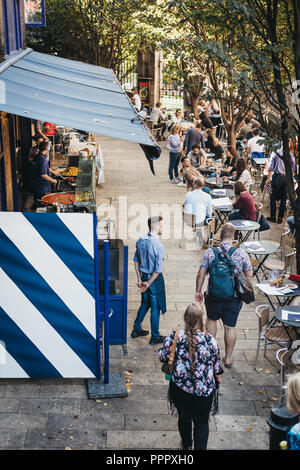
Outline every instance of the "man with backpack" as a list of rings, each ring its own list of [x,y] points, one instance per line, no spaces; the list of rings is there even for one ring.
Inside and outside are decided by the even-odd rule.
[[[252,266],[249,257],[244,250],[232,246],[234,238],[235,228],[232,224],[228,223],[222,227],[220,236],[221,240],[220,248],[210,248],[205,252],[201,262],[197,276],[196,285],[196,301],[200,303],[203,301],[202,289],[206,273],[209,273],[208,290],[204,293],[207,316],[206,328],[208,333],[216,337],[217,331],[217,321],[221,319],[224,326],[224,331],[225,353],[224,364],[226,368],[232,367],[232,354],[237,338],[235,326],[242,306],[242,302],[238,296],[236,290],[234,275],[242,271],[250,286],[252,286],[253,276]]]

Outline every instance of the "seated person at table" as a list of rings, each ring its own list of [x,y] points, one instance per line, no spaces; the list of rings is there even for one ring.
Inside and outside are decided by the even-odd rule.
[[[199,115],[203,112],[207,110],[207,102],[206,104],[205,99],[204,101],[203,99],[199,101],[198,110]]]
[[[177,110],[176,108],[175,114],[172,116],[170,121],[168,125],[168,131],[170,132],[174,125],[176,125],[180,126],[181,123],[183,119],[183,115],[182,110],[178,108]]]
[[[248,192],[252,183],[252,178],[247,165],[246,159],[242,157],[241,157],[237,159],[236,164],[236,169],[235,167],[236,173],[235,180],[240,182],[243,183],[246,188]]]
[[[248,132],[252,131],[251,117],[247,116],[244,121],[243,125],[240,127],[239,132],[237,136],[237,140],[245,140],[248,133]]]
[[[247,132],[246,139],[247,141],[254,137],[253,131],[256,129],[259,129],[260,132],[260,124],[256,122],[254,123],[252,123],[252,129]]]
[[[161,134],[162,138],[164,138],[164,134],[167,126],[165,121],[167,116],[163,112],[161,108],[162,108],[162,103],[157,103],[155,107],[152,110],[151,114],[151,118],[153,122],[153,129],[161,129]]]
[[[207,158],[207,156],[205,152],[198,144],[193,144],[192,149],[187,155],[191,162],[191,165],[196,168],[204,168],[206,164]]]
[[[213,129],[213,124],[208,115],[208,110],[204,110],[206,111],[201,112],[199,116],[199,117],[201,120],[202,125],[207,129]]]
[[[56,170],[49,169],[49,165],[46,159],[46,155],[48,150],[48,142],[42,141],[39,145],[39,151],[34,157],[32,161],[32,169],[31,173],[33,180],[33,184],[34,194],[36,199],[40,199],[47,193],[51,192],[51,183],[56,185],[56,180],[51,177],[51,174],[58,176],[59,172]]]
[[[209,149],[213,154],[214,152],[214,156],[213,158],[217,160],[218,159],[222,158],[222,156],[224,152],[222,147],[219,141],[215,135],[213,130],[209,129],[207,129],[204,135],[206,139],[206,149]]]
[[[234,186],[234,192],[236,196],[235,200],[232,204],[235,211],[229,214],[229,220],[233,220],[242,219],[256,221],[257,217],[257,213],[254,200],[252,196],[246,189],[243,183],[237,181]]]
[[[207,218],[212,217],[212,198],[208,193],[203,191],[203,189],[205,182],[202,174],[199,178],[195,178],[193,182],[193,190],[186,193],[184,201],[184,208],[185,212],[196,215],[196,225],[204,225]]]
[[[192,149],[193,145],[197,144],[201,146],[204,150],[205,149],[205,145],[204,138],[202,132],[201,132],[203,127],[201,123],[197,123],[195,127],[196,128],[189,128],[186,133],[183,145],[183,150],[187,155]]]
[[[187,183],[187,189],[188,191],[193,188],[193,183],[196,178],[203,178],[203,177],[198,170],[191,165],[191,163],[190,159],[186,156],[181,158],[183,178]],[[209,193],[210,189],[203,185],[202,190]]]
[[[253,138],[249,139],[248,142],[247,152],[247,156],[251,156],[252,159],[257,158],[265,158],[265,145],[258,142],[263,140],[261,136],[260,137],[260,132],[258,128],[253,129]]]
[[[224,163],[225,168],[222,169],[221,177],[222,176],[227,175],[231,175],[235,169],[235,166],[237,161],[239,157],[239,155],[235,149],[231,146],[229,146],[225,149],[226,157],[227,157]]]

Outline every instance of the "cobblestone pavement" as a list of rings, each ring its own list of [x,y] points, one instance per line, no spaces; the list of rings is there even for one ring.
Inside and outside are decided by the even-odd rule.
[[[130,334],[140,300],[135,283],[136,279],[132,260],[136,239],[124,239],[129,248],[128,356],[124,356],[122,346],[111,346],[111,372],[129,371],[129,397],[97,400],[88,400],[86,381],[81,379],[0,380],[0,449],[179,449],[180,443],[176,417],[168,415],[166,395],[167,387],[156,352],[159,347],[149,345],[148,337],[131,339]],[[222,379],[219,414],[210,421],[209,449],[267,449],[269,440],[266,418],[279,395],[279,377],[274,348],[268,348],[267,359],[260,353],[258,372],[253,370],[257,339],[257,322],[254,305],[243,307],[237,324],[238,338],[233,357],[234,363],[232,370],[226,369]],[[144,204],[148,210],[147,219],[151,204],[182,204],[186,189],[168,183],[168,152],[165,141],[162,143],[163,151],[161,158],[155,164],[156,176],[152,175],[142,151],[138,145],[101,137],[105,163],[105,183],[98,187],[97,204],[107,204],[108,198],[112,198],[112,204],[119,210],[119,196],[126,196],[129,220],[128,228],[131,232],[134,227],[130,223],[138,214],[139,207],[131,204]],[[161,320],[161,334],[167,335],[173,327],[183,326],[183,314],[186,307],[194,299],[196,275],[202,252],[187,249],[179,238],[174,238],[174,226],[180,226],[178,215],[172,223],[171,238],[163,241],[165,248],[164,272],[167,292],[167,313]],[[279,241],[281,227],[272,223],[272,231],[263,232],[262,238]],[[218,329],[218,339],[221,355],[224,351],[223,330],[220,322]],[[127,217],[123,200],[118,220],[125,222]],[[265,299],[258,293],[256,304],[265,303]],[[149,313],[143,326],[150,330]]]

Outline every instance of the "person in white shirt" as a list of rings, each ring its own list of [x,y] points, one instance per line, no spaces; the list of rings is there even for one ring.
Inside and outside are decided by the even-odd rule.
[[[236,163],[236,181],[241,181],[239,182],[243,183],[246,188],[247,191],[250,191],[250,189],[252,182],[252,178],[247,165],[246,159],[242,157],[239,157]]]
[[[184,203],[184,208],[185,212],[192,214],[196,216],[196,225],[203,226],[205,223],[206,219],[212,217],[212,197],[207,193],[202,190],[205,182],[202,175],[193,181],[193,191],[186,192]]]
[[[167,117],[162,111],[161,106],[162,108],[162,103],[157,103],[155,107],[152,110],[151,114],[151,118],[153,122],[153,128],[156,129],[161,128],[161,133],[163,139],[166,128],[166,123],[165,121]]]
[[[251,155],[252,159],[257,158],[264,158],[265,156],[265,146],[266,145],[257,143],[262,140],[262,137],[260,136],[260,132],[259,128],[255,128],[253,131],[253,136],[252,138],[248,140],[247,149],[247,156]]]
[[[132,102],[134,107],[137,111],[138,113],[141,109],[141,99],[139,95],[138,94],[138,90],[135,88],[133,88],[132,91],[132,95],[133,95],[131,99]]]
[[[171,118],[171,119],[168,125],[168,131],[171,132],[173,126],[176,125],[180,126],[181,123],[183,119],[183,114],[181,109],[176,109],[175,113]]]

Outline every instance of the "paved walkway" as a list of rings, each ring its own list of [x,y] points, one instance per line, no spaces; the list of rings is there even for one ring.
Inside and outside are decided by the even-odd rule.
[[[0,380],[0,449],[179,449],[180,443],[176,418],[168,414],[166,395],[167,387],[156,352],[159,347],[149,345],[148,337],[131,339],[130,334],[140,300],[135,283],[136,279],[132,260],[136,239],[126,239],[129,249],[128,355],[124,357],[121,345],[111,347],[111,372],[126,371],[125,375],[130,389],[128,398],[99,400],[88,400],[86,381],[80,379]],[[279,395],[279,377],[275,359],[274,350],[270,349],[265,360],[260,353],[259,372],[253,370],[257,339],[257,322],[253,305],[243,307],[238,323],[238,339],[234,353],[234,367],[223,374],[222,379],[219,414],[210,423],[209,449],[268,449],[268,429],[266,418]],[[130,233],[134,232],[138,216],[142,225],[150,212],[150,204],[182,204],[185,190],[169,183],[167,174],[168,152],[164,142],[162,156],[155,164],[156,176],[152,175],[142,151],[138,145],[100,137],[105,163],[105,183],[97,190],[97,204],[104,204],[112,197],[112,204],[119,212],[119,196],[127,197],[127,214],[123,198],[118,220],[125,222],[129,219],[128,228]],[[171,239],[163,241],[165,248],[164,272],[167,291],[167,313],[161,320],[161,334],[168,334],[172,328],[183,326],[183,313],[188,304],[194,300],[195,280],[201,254],[181,247],[182,240],[174,238],[174,226],[180,225],[178,215],[172,222]],[[280,227],[274,225],[272,231],[264,232],[264,237],[279,241]],[[218,334],[219,345],[222,353],[224,348],[222,327],[220,323]],[[148,315],[143,327],[150,329]],[[265,303],[263,298],[258,294],[257,303]],[[143,217],[137,212],[146,209]]]

